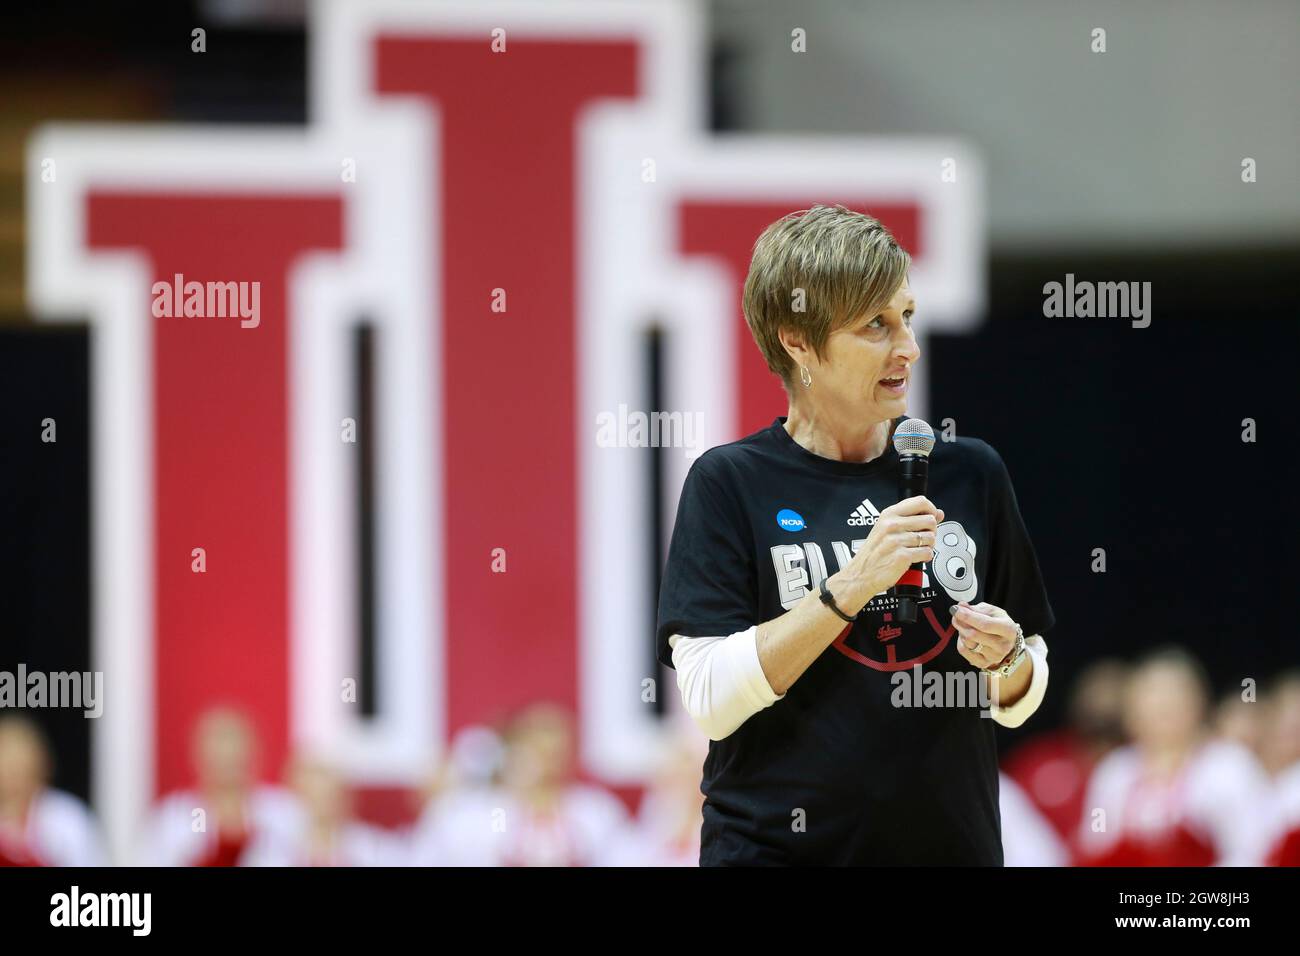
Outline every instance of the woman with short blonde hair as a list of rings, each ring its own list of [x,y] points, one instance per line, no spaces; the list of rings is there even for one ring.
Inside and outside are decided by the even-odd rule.
[[[994,722],[1017,727],[1037,708],[1047,686],[1045,633],[1055,622],[1006,467],[987,442],[964,436],[937,444],[930,455],[928,493],[898,501],[898,455],[890,441],[904,414],[912,370],[921,355],[913,329],[917,303],[908,282],[910,257],[879,220],[844,206],[816,206],[778,219],[758,237],[744,288],[744,312],[756,344],[788,392],[788,413],[757,433],[706,452],[694,462],[683,487],[660,595],[657,641],[662,662],[675,668],[685,708],[712,740],[704,768],[701,864],[1002,864]],[[892,586],[918,562],[924,562],[917,620],[900,622]]]

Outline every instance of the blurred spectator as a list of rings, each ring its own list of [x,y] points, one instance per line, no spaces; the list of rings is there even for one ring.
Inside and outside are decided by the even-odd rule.
[[[1276,777],[1300,762],[1300,671],[1292,671],[1281,674],[1269,684],[1261,703],[1264,716],[1260,747],[1261,759],[1267,771]]]
[[[1290,672],[1281,676],[1268,691],[1266,699],[1266,726],[1262,747],[1265,764],[1274,777],[1278,828],[1266,861],[1275,866],[1300,866],[1300,672]]]
[[[512,718],[503,734],[505,749],[500,783],[447,793],[433,802],[416,828],[421,835],[416,862],[423,865],[485,866],[562,866],[611,865],[622,854],[629,827],[628,816],[620,800],[599,787],[577,782],[573,777],[574,743],[571,716],[552,704],[535,704]]]
[[[449,760],[445,763],[441,783],[444,788],[465,790],[490,787],[499,782],[505,756],[505,747],[502,738],[490,728],[479,725],[472,725],[464,728],[457,734],[450,749]]]
[[[256,736],[245,716],[233,710],[213,709],[202,716],[196,726],[193,741],[198,790],[177,793],[165,798],[148,822],[142,864],[157,866],[238,866],[249,844],[256,838],[264,838],[291,828],[296,814],[301,813],[292,797],[281,789],[256,783]]]
[[[396,836],[382,829],[356,820],[353,815],[351,795],[343,779],[333,766],[323,760],[299,756],[290,767],[286,778],[298,804],[284,827],[264,830],[253,838],[240,865],[257,866],[340,866],[355,867],[396,865],[404,861],[401,847]]]
[[[452,851],[441,846],[441,841],[450,837],[446,822],[493,800],[494,789],[500,785],[505,750],[503,741],[496,731],[483,725],[470,725],[457,732],[445,758],[427,792],[427,798],[422,813],[410,833],[410,863],[419,866],[441,866]]]
[[[98,828],[88,807],[74,795],[50,787],[51,757],[48,745],[38,728],[24,717],[7,716],[0,719],[0,866],[101,866],[107,863]]]
[[[648,866],[698,866],[704,796],[701,788],[703,765],[708,753],[708,740],[689,722],[684,720],[673,735],[665,757],[644,796],[634,825],[614,862],[625,865]]]
[[[1021,788],[1007,774],[999,774],[999,802],[1005,867],[1056,867],[1069,865],[1070,857],[1066,844]]]
[[[1270,783],[1256,758],[1241,744],[1211,737],[1207,725],[1208,683],[1198,663],[1182,649],[1170,648],[1156,651],[1139,664],[1125,690],[1124,721],[1134,744],[1114,750],[1098,764],[1089,783],[1078,835],[1083,863],[1090,865],[1143,866],[1259,865],[1272,835]]]
[[[1104,755],[1123,743],[1123,691],[1130,669],[1119,660],[1103,659],[1092,664],[1079,675],[1072,688],[1067,709],[1068,725],[1060,730],[1039,734],[1015,749],[1003,762],[1004,773],[1015,781],[1030,801],[1050,824],[1060,839],[1073,851],[1087,783],[1095,765]]]
[[[1260,702],[1243,700],[1240,689],[1232,689],[1221,697],[1214,711],[1213,732],[1215,737],[1240,744],[1260,758],[1264,734],[1265,708]]]

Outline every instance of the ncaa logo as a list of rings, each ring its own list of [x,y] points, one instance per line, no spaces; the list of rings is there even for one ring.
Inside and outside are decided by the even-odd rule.
[[[806,524],[802,516],[793,510],[787,509],[783,509],[778,514],[776,519],[778,525],[781,529],[792,533],[805,530]]]

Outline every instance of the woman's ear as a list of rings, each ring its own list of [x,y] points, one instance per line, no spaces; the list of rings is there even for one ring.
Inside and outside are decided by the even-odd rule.
[[[801,333],[786,327],[778,329],[778,338],[787,353],[790,357],[796,368],[808,366],[812,358],[811,350],[807,346]]]

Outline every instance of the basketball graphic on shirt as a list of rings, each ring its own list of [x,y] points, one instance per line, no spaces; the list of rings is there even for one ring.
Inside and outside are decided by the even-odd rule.
[[[940,654],[956,634],[946,611],[941,614],[935,610],[961,600],[974,601],[978,590],[975,559],[978,547],[959,521],[947,520],[936,527],[935,558],[923,571],[918,620],[907,626],[896,620],[898,598],[891,590],[878,595],[866,605],[862,619],[845,629],[833,646],[851,660],[877,670],[896,671],[927,663]],[[936,582],[942,586],[950,600],[942,600]]]

